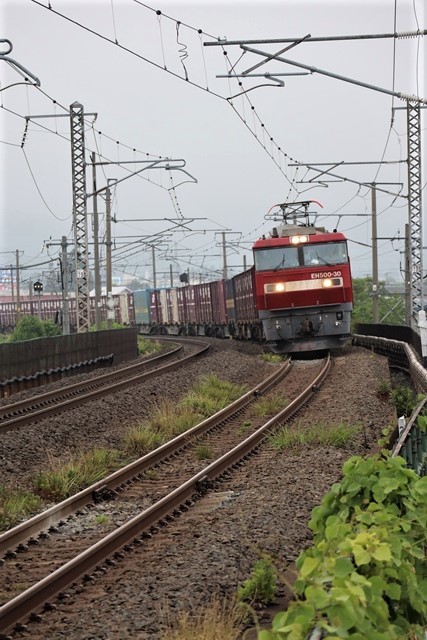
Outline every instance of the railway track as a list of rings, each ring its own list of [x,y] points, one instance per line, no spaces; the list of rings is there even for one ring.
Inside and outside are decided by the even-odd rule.
[[[46,602],[80,578],[90,582],[95,571],[103,572],[122,552],[143,541],[191,506],[195,500],[204,495],[214,483],[231,469],[242,464],[255,451],[273,428],[293,416],[316,392],[328,373],[331,365],[328,359],[308,371],[299,393],[278,414],[266,421],[245,418],[246,413],[259,397],[270,393],[286,395],[284,377],[291,369],[290,362],[284,365],[266,380],[227,408],[151,453],[61,504],[0,536],[0,551],[4,555],[3,566],[0,570],[5,576],[4,585],[10,585],[9,594],[15,596],[0,608],[0,629],[4,634],[14,628],[19,629],[19,623],[42,606],[46,609],[52,608],[52,602]],[[103,538],[95,540],[87,519],[93,522],[97,515],[106,516],[110,512],[120,512],[119,521],[128,518],[123,524],[112,519],[109,533]],[[196,458],[194,454],[196,443],[207,442],[215,460],[209,464]],[[66,515],[89,505],[80,515],[84,520],[80,525],[74,515],[65,522]],[[26,590],[16,596],[16,583]],[[126,506],[118,508],[118,501]],[[36,560],[36,551],[41,560]],[[40,614],[33,614],[34,620]],[[269,391],[274,385],[274,392]]]
[[[0,434],[41,420],[47,417],[52,416],[87,402],[140,383],[149,378],[178,368],[198,357],[210,349],[210,344],[197,340],[175,338],[166,342],[178,344],[173,349],[163,354],[147,359],[135,364],[119,368],[102,375],[91,378],[15,402],[0,405]],[[182,355],[184,344],[194,351],[167,364],[161,363]]]

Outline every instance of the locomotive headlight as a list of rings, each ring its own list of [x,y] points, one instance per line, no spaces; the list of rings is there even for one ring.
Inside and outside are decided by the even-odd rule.
[[[325,288],[329,288],[338,286],[342,286],[342,278],[326,278],[322,280],[322,287]]]
[[[306,243],[308,240],[308,236],[304,235],[300,236],[292,236],[291,239],[291,244],[297,245],[302,243]]]
[[[270,293],[281,293],[286,291],[286,287],[285,283],[281,282],[277,282],[279,283],[273,283],[265,284],[264,286],[264,290],[265,294]]]

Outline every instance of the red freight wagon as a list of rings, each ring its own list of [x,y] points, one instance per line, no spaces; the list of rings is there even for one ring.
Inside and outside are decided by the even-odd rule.
[[[236,318],[238,323],[255,322],[259,320],[256,306],[255,293],[255,272],[253,266],[252,268],[233,277]]]
[[[210,283],[211,297],[211,302],[213,322],[220,324],[226,324],[227,322],[226,302],[225,295],[225,280],[221,280]]]
[[[196,314],[196,322],[202,324],[210,324],[212,321],[212,316],[211,293],[209,283],[201,283],[194,286],[194,290]]]
[[[166,293],[168,312],[169,322],[173,324],[179,324],[178,308],[177,289],[166,289]]]
[[[150,319],[151,324],[161,324],[161,315],[159,295],[158,296],[159,292],[156,288],[156,290],[150,290],[149,295]]]

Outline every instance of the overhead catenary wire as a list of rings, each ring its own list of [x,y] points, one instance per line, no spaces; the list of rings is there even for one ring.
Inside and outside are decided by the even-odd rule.
[[[265,145],[265,130],[263,130],[261,136],[260,134],[258,138],[255,130],[255,134],[254,134],[258,141],[261,145],[261,147],[263,142]],[[151,10],[153,10],[145,5],[143,5],[147,8]],[[290,191],[291,191],[293,187],[291,185],[290,187]],[[142,3],[137,3],[142,5],[144,4]],[[116,41],[117,39],[117,33],[116,35]],[[270,147],[274,146],[271,144]],[[299,169],[296,169],[296,173],[298,170]],[[256,127],[253,128],[256,129]],[[189,26],[188,28],[190,28]],[[271,140],[269,141],[271,142]],[[50,4],[49,5],[50,7]],[[243,103],[243,100],[242,101]],[[170,196],[170,193],[169,194]]]
[[[120,43],[115,41],[109,37],[89,27],[59,11],[55,10],[50,4],[47,6],[38,0],[30,0],[35,4],[49,10],[60,17],[70,22],[96,36],[112,44],[144,61],[189,84],[213,95],[230,104],[226,97],[194,81],[179,74],[167,67],[164,51],[163,40],[162,44],[163,66],[147,57]],[[199,33],[203,33],[206,37],[216,40],[214,36],[174,18],[162,13],[160,10],[156,10],[141,2],[134,0],[136,4],[155,13],[158,19],[164,17],[172,21],[176,24],[179,23],[187,28]],[[267,148],[257,137],[254,132],[238,111],[234,105],[231,105],[235,112],[244,123],[246,127],[259,143],[264,150],[273,160],[276,166],[288,181],[289,179],[280,163],[276,161]],[[275,143],[277,152],[286,156],[280,146]],[[275,140],[270,134],[270,142]],[[261,118],[256,114],[260,122],[262,122]],[[255,108],[251,103],[251,107],[255,110]]]

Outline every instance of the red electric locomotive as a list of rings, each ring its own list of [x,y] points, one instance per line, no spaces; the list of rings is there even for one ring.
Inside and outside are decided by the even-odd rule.
[[[277,205],[282,209],[281,224],[274,228],[269,238],[264,236],[253,245],[255,273],[256,304],[268,346],[275,353],[307,352],[334,348],[344,346],[350,335],[351,312],[353,307],[351,273],[345,235],[336,231],[330,233],[321,228],[309,224],[307,211],[310,202]],[[301,216],[305,217],[303,223],[297,223]]]

